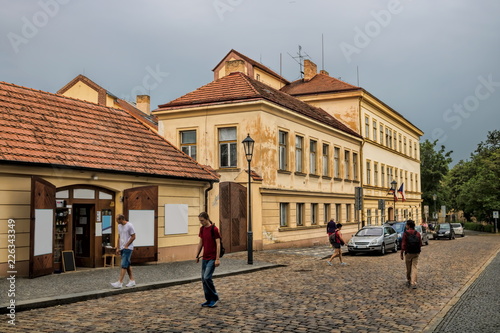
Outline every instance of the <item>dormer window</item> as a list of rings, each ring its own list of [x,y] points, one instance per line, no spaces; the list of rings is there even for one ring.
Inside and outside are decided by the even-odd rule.
[[[256,74],[256,80],[259,81],[260,81],[260,74]]]

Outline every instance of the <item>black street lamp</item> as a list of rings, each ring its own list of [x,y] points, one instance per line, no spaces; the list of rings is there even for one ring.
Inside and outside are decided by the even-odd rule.
[[[244,148],[246,158],[248,162],[248,222],[247,245],[247,249],[248,255],[247,264],[253,264],[253,243],[252,220],[251,197],[251,174],[250,163],[252,159],[253,155],[254,145],[255,141],[249,135],[242,141]]]
[[[397,221],[396,206],[397,197],[396,193],[397,189],[397,183],[394,179],[391,183],[391,192],[393,193],[394,199],[394,220]]]

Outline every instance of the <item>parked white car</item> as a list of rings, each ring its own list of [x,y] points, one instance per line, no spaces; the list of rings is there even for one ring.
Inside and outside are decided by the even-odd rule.
[[[464,237],[465,233],[463,228],[461,224],[462,223],[451,223],[451,225],[455,233],[455,236],[459,236]]]

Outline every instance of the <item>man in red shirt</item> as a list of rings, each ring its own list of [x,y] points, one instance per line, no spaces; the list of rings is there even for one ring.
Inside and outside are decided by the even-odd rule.
[[[213,282],[212,276],[216,267],[220,266],[220,261],[219,257],[220,253],[220,234],[218,228],[210,221],[209,216],[206,212],[201,212],[198,217],[201,224],[199,235],[200,239],[198,245],[196,261],[198,263],[202,249],[203,249],[202,262],[202,270],[201,277],[206,301],[200,305],[203,307],[216,307],[219,300],[219,297]]]
[[[406,273],[407,281],[406,285],[415,289],[417,288],[417,268],[419,255],[421,251],[422,241],[420,233],[415,230],[415,222],[412,220],[408,220],[406,224],[406,229],[402,236],[401,257],[402,260],[405,260],[406,268]]]

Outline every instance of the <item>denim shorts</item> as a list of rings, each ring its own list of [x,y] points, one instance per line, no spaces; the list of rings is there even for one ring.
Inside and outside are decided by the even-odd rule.
[[[130,267],[131,263],[131,260],[132,250],[128,249],[122,249],[121,252],[121,268],[122,268],[126,269]]]

